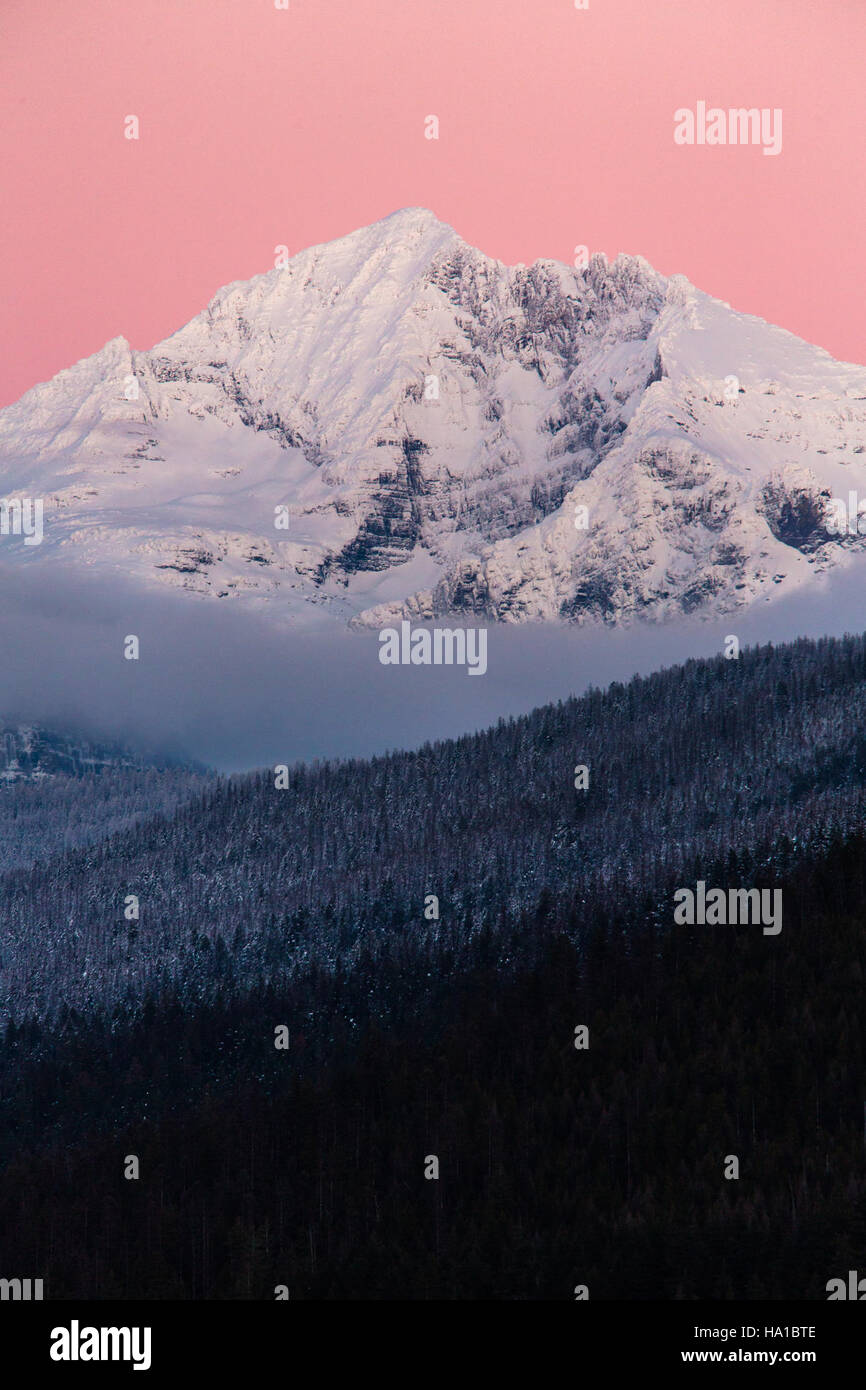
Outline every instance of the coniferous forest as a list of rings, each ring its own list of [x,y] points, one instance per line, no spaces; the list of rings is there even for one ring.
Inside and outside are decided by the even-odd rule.
[[[477,735],[373,760],[265,771],[227,780],[166,768],[147,773],[146,814],[102,821],[109,770],[72,769],[76,807],[88,834],[71,846],[44,834],[48,809],[0,882],[0,1217],[4,1267],[43,1272],[50,1298],[270,1299],[284,1285],[293,1299],[572,1299],[581,1284],[597,1299],[825,1298],[828,1280],[866,1263],[866,795],[866,638],[800,642],[687,665],[545,708]],[[785,914],[778,936],[754,924],[678,926],[673,893],[700,880],[725,888],[780,888]],[[11,783],[0,790],[0,827],[11,823],[33,790]]]

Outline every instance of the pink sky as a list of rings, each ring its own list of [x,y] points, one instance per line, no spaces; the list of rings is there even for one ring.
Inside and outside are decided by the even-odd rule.
[[[863,229],[866,200],[866,2],[855,0],[596,0],[583,12],[570,0],[291,0],[286,12],[263,0],[0,0],[0,304],[0,404],[122,334],[137,348],[148,348],[198,312],[222,284],[272,268],[277,243],[296,250],[343,234],[403,206],[427,206],[471,243],[508,262],[574,258],[574,247],[641,253],[663,273],[682,272],[703,289],[820,344],[841,358],[866,362]],[[702,99],[713,105],[783,108],[783,153],[769,158],[758,148],[677,147],[673,140],[673,111]],[[122,123],[132,113],[141,121],[140,141],[125,140]],[[439,116],[440,140],[424,139],[424,117]]]

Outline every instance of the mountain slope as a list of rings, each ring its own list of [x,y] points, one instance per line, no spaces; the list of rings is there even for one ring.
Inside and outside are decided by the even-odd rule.
[[[370,762],[297,769],[284,791],[269,774],[226,781],[173,814],[0,881],[0,1213],[7,1270],[39,1270],[49,1298],[271,1298],[280,1284],[295,1298],[573,1298],[577,1283],[598,1298],[826,1298],[828,1281],[859,1266],[866,1229],[863,1123],[866,943],[866,638],[749,650],[737,661],[699,662],[542,710],[479,735]],[[714,885],[768,887],[783,894],[783,931],[770,937],[753,925],[683,925],[674,920],[674,887],[701,878]],[[571,773],[579,757],[591,767],[589,789],[575,791]],[[122,912],[127,893],[140,897],[138,921]],[[426,893],[438,894],[439,920],[424,916]],[[140,1160],[139,1179],[125,1182],[126,1155]],[[425,1180],[430,1155],[439,1159],[438,1181]]]
[[[302,252],[281,268],[222,289],[203,313],[150,352],[136,352],[121,338],[0,412],[0,465],[7,494],[45,497],[45,542],[30,549],[5,536],[1,555],[26,563],[57,554],[219,598],[241,597],[295,618],[314,605],[363,624],[464,612],[490,621],[672,614],[705,606],[732,607],[779,583],[790,588],[862,544],[860,536],[834,535],[827,523],[828,498],[866,492],[866,369],[837,363],[824,352],[706,296],[678,276],[667,280],[639,258],[594,256],[583,270],[548,261],[510,268],[477,252],[425,210],[409,209],[328,245]]]
[[[37,726],[0,722],[0,872],[49,860],[53,856],[127,828],[160,813],[167,813],[209,786],[212,777],[204,768],[138,756],[123,748],[93,742],[70,734],[59,734]]]
[[[835,836],[866,830],[866,637],[746,650],[740,659],[694,662],[546,708],[475,735],[384,757],[293,768],[287,786],[277,786],[273,769],[192,788],[185,803],[50,863],[6,875],[0,883],[0,1023],[11,1014],[50,1018],[60,999],[72,1008],[107,1008],[156,988],[175,988],[191,1000],[289,978],[312,966],[351,973],[360,959],[398,940],[431,938],[452,944],[555,900],[569,916],[575,938],[590,929],[598,913],[627,893],[666,924],[673,915],[673,887],[713,878],[715,864],[744,886],[778,876],[790,858],[821,849]],[[140,923],[123,918],[127,893],[140,898]],[[425,916],[428,893],[439,898],[439,919]],[[589,788],[575,788],[576,766],[589,769]]]

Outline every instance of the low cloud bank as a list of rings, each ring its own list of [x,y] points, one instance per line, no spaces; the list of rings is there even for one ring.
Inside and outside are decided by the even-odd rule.
[[[64,567],[28,564],[2,567],[0,715],[107,740],[120,740],[142,750],[192,757],[225,771],[328,757],[363,756],[470,732],[552,700],[689,659],[721,653],[727,633],[736,633],[742,645],[866,629],[866,564],[855,564],[787,599],[778,594],[744,612],[709,621],[692,619],[662,626],[638,625],[618,630],[553,626],[489,627],[485,676],[469,681],[465,666],[381,664],[377,631],[356,633],[329,619],[305,629],[281,628],[240,608],[176,593],[142,594],[114,578]],[[133,633],[140,639],[140,660],[124,660],[124,638]]]

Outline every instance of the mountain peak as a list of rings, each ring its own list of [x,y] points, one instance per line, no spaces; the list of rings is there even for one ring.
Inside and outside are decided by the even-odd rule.
[[[273,270],[222,289],[198,317],[149,352],[132,353],[122,338],[0,414],[0,469],[25,497],[46,497],[44,553],[114,562],[126,575],[224,599],[247,597],[277,611],[322,612],[378,624],[463,613],[494,621],[665,616],[706,605],[724,609],[783,584],[789,590],[860,543],[826,530],[824,500],[866,490],[866,374],[701,294],[680,277],[663,278],[642,257],[593,255],[584,269],[549,259],[511,268],[471,246],[427,208],[406,207],[332,242],[276,258]],[[9,545],[10,561],[31,551]]]
[[[301,252],[293,259],[305,267],[310,261],[320,264],[335,262],[344,274],[350,268],[357,274],[370,262],[379,270],[383,256],[415,274],[424,269],[428,260],[440,251],[454,244],[463,244],[457,232],[428,209],[421,207],[410,207],[396,210],[379,220],[332,241]]]
[[[403,226],[411,228],[416,226],[426,229],[432,227],[454,231],[451,227],[436,216],[431,210],[421,206],[411,206],[395,210],[375,222],[370,226],[385,226],[389,224]]]

